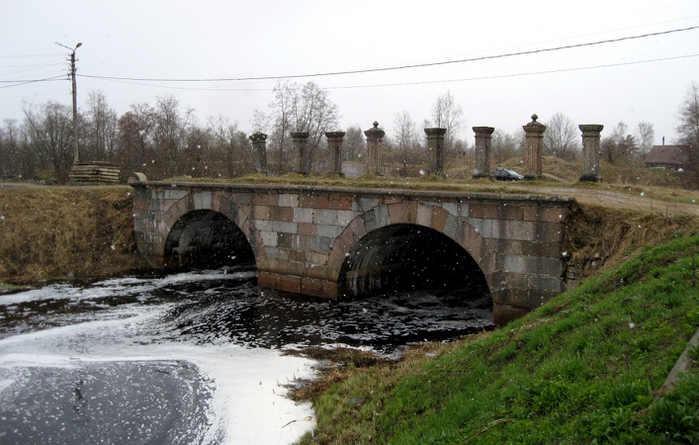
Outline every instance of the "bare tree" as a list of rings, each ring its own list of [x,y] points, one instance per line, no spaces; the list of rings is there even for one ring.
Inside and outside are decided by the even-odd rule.
[[[604,159],[611,163],[614,163],[621,160],[630,161],[637,150],[637,145],[634,136],[627,133],[628,129],[627,125],[623,122],[619,122],[613,131],[611,135],[603,139],[600,144],[600,148]]]
[[[274,99],[270,106],[271,112],[268,118],[264,119],[259,115],[256,116],[256,121],[260,123],[267,121],[270,126],[268,144],[268,148],[271,148],[272,155],[270,157],[271,163],[270,167],[277,173],[282,173],[291,171],[291,163],[287,161],[286,153],[291,151],[290,138],[289,134],[292,130],[291,116],[293,112],[294,102],[297,96],[296,89],[290,82],[280,82],[275,85],[274,92]]]
[[[0,158],[2,161],[0,164],[0,178],[13,178],[15,175],[16,165],[18,158],[8,141],[5,129],[0,128]]]
[[[556,112],[546,124],[547,128],[543,136],[543,151],[544,155],[556,156],[565,160],[570,161],[577,159],[581,151],[580,134],[577,127],[572,120],[562,113]]]
[[[264,133],[268,133],[271,126],[271,115],[269,115],[262,110],[256,109],[253,112],[253,118],[251,119],[252,133],[260,132]]]
[[[309,82],[302,86],[298,84],[287,81],[278,83],[274,89],[274,101],[270,104],[272,128],[268,144],[274,147],[276,162],[276,169],[278,173],[289,171],[291,167],[291,157],[286,155],[291,151],[289,132],[308,132],[309,136],[307,145],[309,164],[308,169],[322,170],[322,164],[330,157],[319,155],[324,147],[324,132],[336,129],[339,117],[337,106],[330,99],[327,91],[320,89],[314,82]],[[258,116],[255,120],[259,122],[263,119]]]
[[[26,144],[22,144],[22,129],[17,126],[17,121],[12,119],[7,119],[3,121],[4,125],[0,130],[0,160],[0,177],[5,178],[25,178],[33,176],[35,168],[35,163],[33,153],[27,148]]]
[[[153,139],[154,117],[154,110],[147,104],[132,104],[130,110],[120,117],[118,121],[118,130],[115,160],[121,168],[122,176],[126,177],[136,171],[145,173],[149,177],[156,179],[163,179],[162,172],[156,169],[156,152]]]
[[[447,91],[445,94],[438,96],[432,110],[432,119],[435,126],[439,128],[445,128],[447,131],[445,137],[445,148],[447,153],[453,152],[454,147],[454,143],[457,138],[462,125],[463,111],[462,107],[456,103],[451,91]]]
[[[415,122],[411,119],[410,114],[404,110],[400,113],[396,113],[394,121],[396,148],[399,150],[404,151],[411,150],[417,140],[417,131]]]
[[[654,132],[653,124],[648,122],[642,121],[638,123],[637,128],[635,134],[635,138],[637,142],[638,146],[638,154],[642,159],[646,159],[645,158],[652,148],[654,144],[655,135]]]
[[[687,92],[678,112],[679,125],[675,128],[679,136],[678,142],[693,146],[699,150],[699,87],[696,83],[692,82]]]
[[[230,123],[227,118],[220,116],[216,120],[210,119],[209,126],[214,137],[213,148],[208,161],[209,167],[209,175],[215,177],[219,176],[230,177],[236,177],[255,172],[252,150],[251,144],[245,133],[239,130],[237,123]]]
[[[24,106],[25,124],[28,135],[29,148],[35,153],[39,162],[39,168],[44,169],[43,176],[52,175],[61,180],[67,180],[73,162],[74,152],[72,122],[72,108],[56,102],[50,101],[37,108],[33,106]]]
[[[356,161],[365,155],[367,147],[366,144],[366,138],[360,125],[354,125],[356,126],[351,126],[346,129],[346,133],[343,139],[343,142],[345,154],[345,159],[349,161]]]
[[[153,141],[158,155],[155,159],[159,166],[163,177],[168,177],[190,173],[185,166],[185,159],[181,159],[186,145],[187,132],[194,121],[194,110],[188,108],[184,113],[180,113],[178,100],[173,96],[160,96],[153,111]]]
[[[411,118],[407,111],[403,111],[395,115],[394,123],[395,129],[395,135],[393,139],[395,143],[396,152],[393,160],[402,162],[404,164],[422,164],[426,162],[427,154],[421,144],[421,136],[422,131],[418,132],[416,124]]]
[[[207,177],[209,174],[209,166],[211,162],[211,152],[214,147],[214,138],[212,129],[203,127],[193,122],[187,128],[185,134],[185,146],[183,152],[178,164],[178,171],[185,172],[186,176],[197,177]]]
[[[492,136],[491,147],[491,160],[497,164],[522,155],[524,148],[524,131],[520,126],[513,134],[509,134],[499,129],[495,129]]]
[[[308,149],[310,164],[307,169],[328,170],[330,157],[328,152],[323,155],[320,151],[327,151],[326,141],[324,137],[325,132],[337,129],[339,118],[337,105],[330,100],[328,92],[319,88],[314,82],[307,82],[302,88],[301,106],[297,108],[295,118],[298,131],[304,131],[309,132]]]
[[[100,91],[94,91],[89,94],[84,122],[85,127],[82,132],[84,140],[81,145],[84,153],[80,157],[89,160],[105,160],[110,161],[114,158],[118,131],[117,126],[118,120],[116,112],[108,106],[106,96]]]
[[[679,122],[676,128],[678,136],[678,143],[685,146],[685,151],[687,156],[689,173],[693,176],[696,183],[699,183],[699,87],[696,83],[692,82],[678,111],[678,118]]]

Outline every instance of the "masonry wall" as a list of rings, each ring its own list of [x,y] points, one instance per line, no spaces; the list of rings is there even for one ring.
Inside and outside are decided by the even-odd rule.
[[[562,291],[563,258],[560,250],[572,199],[551,197],[369,189],[324,188],[297,186],[258,186],[186,184],[136,183],[134,205],[134,222],[139,248],[154,267],[165,267],[165,246],[170,229],[180,217],[192,210],[209,210],[222,213],[241,228],[254,251],[258,270],[258,281],[261,286],[304,294],[334,298],[338,297],[338,281],[344,260],[361,238],[378,228],[393,224],[415,224],[431,228],[445,234],[464,248],[478,263],[488,282],[494,302],[494,318],[499,324],[525,314]]]

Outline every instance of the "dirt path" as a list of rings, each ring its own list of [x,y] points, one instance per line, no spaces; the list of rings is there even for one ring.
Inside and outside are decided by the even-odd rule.
[[[512,187],[522,190],[528,190],[538,193],[550,195],[550,194],[574,197],[578,202],[606,207],[636,210],[649,213],[659,213],[670,216],[679,215],[684,215],[699,216],[699,204],[691,204],[666,200],[653,199],[645,194],[639,195],[610,190],[598,190],[567,188],[535,187],[518,186]]]

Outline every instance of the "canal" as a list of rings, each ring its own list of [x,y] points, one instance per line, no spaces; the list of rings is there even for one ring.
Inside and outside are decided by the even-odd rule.
[[[409,343],[452,339],[491,326],[492,314],[490,296],[464,288],[457,290],[405,290],[337,301],[295,295],[257,287],[254,266],[235,266],[217,269],[123,277],[88,283],[60,283],[0,296],[0,444],[289,444],[316,425],[311,405],[295,403],[283,396],[296,379],[313,377],[315,362],[305,358],[281,353],[286,349],[313,346],[331,347],[345,346],[369,349],[382,356],[397,357]]]

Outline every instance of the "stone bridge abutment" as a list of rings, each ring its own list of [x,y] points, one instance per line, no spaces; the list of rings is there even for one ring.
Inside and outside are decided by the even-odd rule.
[[[236,255],[254,257],[260,286],[309,295],[337,298],[347,293],[369,292],[401,282],[411,284],[411,277],[422,269],[444,274],[477,276],[487,287],[493,301],[494,322],[501,324],[525,314],[563,290],[563,261],[561,250],[566,223],[573,200],[563,197],[487,194],[455,192],[298,186],[138,182],[134,186],[134,224],[138,247],[152,266],[163,269],[177,264],[184,258],[197,258],[212,249],[223,255],[233,249]]]

